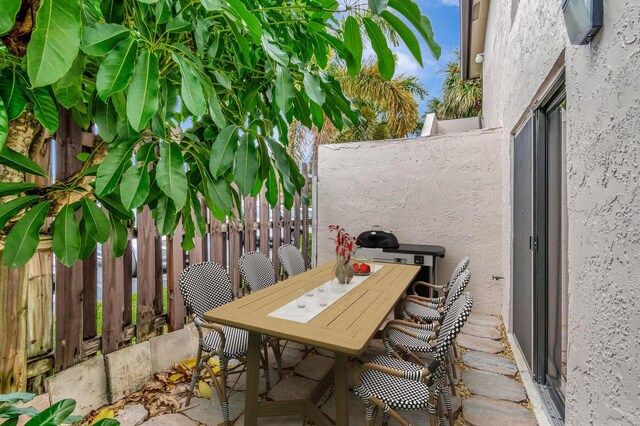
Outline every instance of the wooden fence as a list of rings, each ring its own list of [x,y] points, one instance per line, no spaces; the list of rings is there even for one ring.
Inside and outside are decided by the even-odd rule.
[[[224,222],[215,219],[203,205],[204,216],[207,220],[207,234],[202,238],[196,237],[196,247],[187,253],[181,249],[182,227],[178,227],[172,239],[158,237],[149,209],[138,212],[137,230],[133,231],[125,255],[119,258],[113,258],[109,242],[87,260],[68,268],[56,261],[52,269],[51,243],[45,239],[41,244],[37,254],[15,282],[15,294],[10,288],[0,289],[0,307],[6,310],[0,314],[0,325],[5,320],[17,321],[19,336],[0,329],[0,337],[11,337],[0,356],[0,393],[18,390],[43,391],[44,377],[70,367],[98,353],[107,354],[131,344],[146,340],[156,335],[182,328],[187,320],[184,303],[179,290],[179,277],[185,266],[202,261],[214,261],[228,269],[236,294],[242,295],[242,285],[237,262],[244,252],[259,250],[271,258],[279,275],[281,269],[277,255],[278,248],[284,244],[293,244],[301,249],[306,261],[310,258],[310,239],[311,221],[309,208],[296,196],[293,209],[287,211],[279,203],[271,210],[263,192],[257,197],[244,197],[241,214]],[[56,136],[56,176],[63,179],[78,168],[76,154],[90,148],[94,135],[80,131],[62,111],[61,127]],[[99,274],[102,279],[102,304],[97,303]],[[303,193],[308,196],[311,186],[309,177]],[[308,176],[307,164],[302,166],[303,175]],[[134,272],[134,252],[137,265]],[[102,326],[98,330],[99,315]],[[43,162],[50,158],[45,154]]]

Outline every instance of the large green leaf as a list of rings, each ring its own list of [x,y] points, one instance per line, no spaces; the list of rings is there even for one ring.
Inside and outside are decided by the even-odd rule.
[[[377,56],[378,62],[378,69],[381,75],[384,79],[389,80],[393,77],[395,70],[395,60],[392,52],[388,45],[384,35],[376,23],[372,20],[368,18],[364,18],[363,22],[371,43],[371,45]]]
[[[385,10],[380,15],[384,20],[388,22],[397,34],[398,34],[419,64],[422,66],[423,64],[422,56],[420,46],[418,40],[413,32],[402,20],[392,13]]]
[[[9,123],[7,111],[4,103],[1,97],[0,100],[0,152],[5,144],[8,133],[9,127]]]
[[[177,209],[172,199],[163,195],[158,201],[157,207],[154,211],[154,218],[160,235],[168,235],[172,233],[177,224],[179,210]]]
[[[98,129],[99,134],[105,142],[110,143],[116,138],[117,134],[118,115],[117,114],[114,106],[110,101],[104,102],[100,100],[96,100],[94,119]]]
[[[20,402],[28,402],[34,399],[36,395],[32,393],[20,392],[11,392],[13,393],[4,394],[0,395],[0,404],[8,403],[12,404]]]
[[[110,52],[120,41],[126,38],[130,35],[129,29],[119,24],[105,23],[99,23],[87,28],[85,28],[82,41],[80,48],[85,54],[92,56],[103,56]]]
[[[109,224],[108,219],[101,208],[97,206],[94,202],[83,196],[82,203],[82,209],[83,217],[86,222],[87,230],[97,242],[103,244],[109,239]]]
[[[47,175],[45,171],[35,162],[27,157],[11,149],[6,145],[0,152],[0,165],[4,165],[15,170],[32,174],[39,176],[46,177]]]
[[[269,57],[279,64],[286,67],[289,63],[289,58],[286,52],[281,49],[277,44],[272,43],[273,39],[268,33],[263,33],[262,40],[262,44],[263,48]]]
[[[39,199],[39,197],[34,195],[26,196],[15,198],[9,201],[3,202],[0,206],[0,230],[4,227],[9,220],[15,216],[21,211],[29,206]]]
[[[304,70],[304,76],[303,80],[304,88],[309,98],[319,105],[321,106],[325,101],[325,94],[323,89],[321,83],[320,79],[316,76]]]
[[[248,29],[249,33],[253,38],[256,43],[260,42],[262,34],[262,30],[260,22],[252,13],[247,10],[243,3],[239,0],[227,0],[226,2],[237,14],[244,22]]]
[[[294,87],[292,77],[287,68],[281,66],[277,66],[276,73],[276,79],[274,89],[276,102],[281,111],[285,113],[290,109],[293,103],[294,91]]]
[[[234,179],[240,191],[243,195],[247,195],[251,193],[257,178],[259,166],[259,159],[254,140],[250,138],[245,133],[240,139],[240,143],[234,159]]]
[[[110,213],[109,218],[111,233],[111,237],[110,241],[111,245],[112,253],[116,258],[123,255],[126,249],[128,242],[129,237],[128,234],[128,230],[124,222],[116,217]]]
[[[269,167],[269,173],[268,177],[266,181],[266,190],[265,197],[271,207],[274,207],[278,200],[279,196],[279,190],[277,177],[273,167]]]
[[[230,125],[223,129],[218,135],[211,148],[211,154],[209,164],[209,169],[213,177],[217,178],[222,175],[231,168],[238,145],[238,127],[234,125]]]
[[[71,414],[75,408],[76,404],[75,400],[71,399],[64,399],[54,404],[50,407],[44,410],[39,414],[27,422],[25,426],[56,426],[62,424]]]
[[[123,205],[128,209],[138,208],[143,205],[149,194],[150,188],[150,177],[145,165],[142,167],[131,167],[124,173],[120,187],[120,195]]]
[[[4,248],[5,246],[4,261],[5,265],[11,268],[16,268],[26,264],[35,252],[39,243],[39,233],[41,228],[44,224],[51,202],[47,201],[38,204],[26,213],[16,224],[9,233],[5,241]],[[40,423],[31,423],[33,425]]]
[[[14,25],[16,16],[20,8],[21,4],[21,0],[3,0],[2,7],[0,10],[0,36],[10,31]]]
[[[75,211],[72,205],[66,204],[60,211],[56,217],[52,225],[53,233],[52,249],[57,259],[65,266],[70,267],[78,260],[81,246],[79,224],[76,218]]]
[[[0,73],[0,96],[2,99],[6,108],[9,121],[13,120],[19,116],[24,110],[28,102],[28,100],[24,91],[24,84],[18,74],[18,71],[7,68]]]
[[[416,28],[426,43],[435,59],[439,59],[441,54],[441,47],[436,43],[431,23],[428,17],[422,14],[418,5],[411,0],[389,0],[389,6],[399,12]]]
[[[360,70],[363,50],[363,46],[361,37],[360,28],[357,21],[353,16],[349,16],[345,21],[344,26],[344,45],[346,50],[349,54],[346,59],[347,66],[350,77],[355,77]]]
[[[159,101],[159,80],[158,58],[155,53],[145,50],[139,56],[136,62],[135,68],[132,80],[127,93],[127,117],[132,128],[137,131],[144,129],[151,118],[158,111]]]
[[[33,103],[33,110],[34,114],[40,123],[52,133],[54,133],[57,129],[59,124],[58,117],[58,110],[54,100],[50,88],[38,87],[26,92]]]
[[[95,191],[100,198],[114,191],[120,179],[126,168],[131,166],[131,159],[133,150],[135,143],[129,142],[119,144],[116,148],[110,150],[107,156],[100,165],[97,170]]]
[[[97,243],[91,234],[87,230],[86,223],[86,219],[82,218],[79,223],[80,235],[81,240],[79,258],[80,260],[84,260],[88,259],[95,250]]]
[[[137,42],[133,37],[129,37],[118,44],[105,58],[102,62],[98,71],[96,82],[96,87],[99,97],[104,100],[113,94],[126,89],[133,74],[134,70],[135,59],[137,55]]]
[[[163,142],[160,142],[160,159],[156,167],[156,181],[159,188],[169,197],[175,202],[176,208],[178,210],[182,209],[186,200],[188,187],[182,151],[179,144],[171,142]]]
[[[33,189],[40,187],[38,184],[26,182],[0,182],[0,197],[4,197],[4,196],[17,194]]]
[[[225,127],[227,123],[215,90],[211,90],[208,97],[209,113],[212,119],[219,129]]]
[[[230,184],[223,176],[213,181],[207,180],[206,179],[205,198],[208,207],[212,212],[217,209],[223,212],[229,212],[233,205],[233,199]]]
[[[207,106],[201,84],[200,83],[197,72],[187,60],[174,52],[172,55],[172,60],[178,64],[181,72],[181,97],[186,106],[192,114],[199,116],[204,115],[207,110]]]
[[[42,0],[36,16],[36,25],[27,48],[26,58],[27,70],[32,87],[39,87],[51,84],[64,76],[71,66],[79,48],[82,31],[82,6],[80,0]]]

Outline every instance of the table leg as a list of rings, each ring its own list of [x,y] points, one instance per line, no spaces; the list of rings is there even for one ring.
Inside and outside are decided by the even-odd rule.
[[[347,375],[348,373],[348,362],[347,355],[335,351],[335,390],[336,412],[336,424],[339,426],[349,426],[349,420],[348,393],[349,392]]]
[[[256,426],[258,415],[259,393],[260,367],[260,349],[262,341],[262,335],[259,333],[249,331],[247,360],[245,406],[245,426]]]

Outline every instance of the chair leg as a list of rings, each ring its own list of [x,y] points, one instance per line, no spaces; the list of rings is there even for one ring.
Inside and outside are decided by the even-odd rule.
[[[227,381],[228,359],[225,357],[220,355],[219,360],[220,364],[221,390],[221,395],[220,400],[222,411],[224,423],[225,426],[230,426],[227,393]]]
[[[428,404],[428,408],[431,426],[437,426],[437,418],[436,420],[437,409],[435,397],[433,393],[429,394]]]
[[[382,425],[384,426],[388,426],[388,424],[390,416],[388,412],[384,412],[383,414]]]
[[[271,390],[270,376],[269,367],[268,346],[267,344],[264,344],[263,350],[264,354],[263,362],[263,366],[267,391]]]
[[[279,379],[282,379],[283,375],[282,368],[282,354],[279,339],[275,338],[274,338],[272,342],[272,349],[276,358],[277,368]]]
[[[374,404],[370,402],[367,402],[365,414],[366,421],[365,422],[365,426],[373,426],[374,422],[375,415],[377,411],[378,407]]]
[[[446,409],[450,422],[451,422],[453,418],[452,407],[451,397],[449,391],[449,389],[445,387],[441,390],[441,394],[442,398],[444,401],[444,405]]]
[[[188,392],[186,403],[185,401],[185,406],[189,407],[195,386],[198,381],[200,372],[203,366],[201,363],[202,352],[202,348],[200,345],[198,348],[196,360],[196,365],[195,370],[193,374],[189,389],[189,394]]]

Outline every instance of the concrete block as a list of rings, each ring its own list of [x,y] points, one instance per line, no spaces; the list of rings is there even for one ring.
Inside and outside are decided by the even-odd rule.
[[[194,337],[192,331],[186,328],[163,335],[155,337],[149,340],[151,355],[151,371],[154,373],[171,369],[173,365],[192,358],[196,358],[198,343],[198,339]]]
[[[137,391],[153,378],[151,359],[151,352],[149,340],[129,347],[118,350],[105,356],[105,360],[109,395],[109,401],[112,403],[128,395]]]
[[[86,415],[92,410],[109,403],[107,391],[107,383],[104,358],[100,355],[83,362],[65,370],[45,380],[45,384],[51,404],[69,398],[76,400],[76,407],[74,411],[74,415]]]

